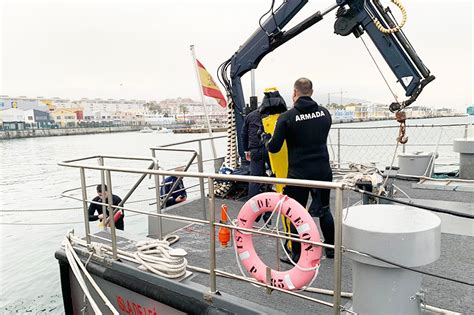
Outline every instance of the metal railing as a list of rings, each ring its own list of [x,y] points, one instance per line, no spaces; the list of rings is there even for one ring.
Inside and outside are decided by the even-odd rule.
[[[328,142],[328,148],[331,160],[339,168],[346,163],[350,162],[361,163],[373,162],[380,167],[384,167],[389,164],[393,156],[396,145],[396,139],[398,135],[398,126],[351,126],[333,125],[330,132]],[[435,125],[431,124],[407,125],[407,129],[408,143],[399,146],[398,153],[404,153],[413,150],[419,151],[422,150],[431,152],[438,151],[439,156],[437,165],[446,165],[449,161],[453,160],[454,154],[452,150],[453,140],[457,138],[466,138],[474,135],[474,123],[459,123],[457,124],[443,124]]]
[[[211,294],[217,294],[217,275],[223,275],[253,283],[271,290],[282,291],[292,295],[324,305],[332,307],[335,315],[342,311],[350,312],[341,305],[342,265],[342,206],[344,184],[340,183],[306,180],[251,176],[217,174],[213,173],[170,171],[154,169],[147,169],[116,167],[78,163],[97,158],[101,156],[94,156],[60,162],[58,165],[80,169],[82,198],[66,195],[66,197],[82,201],[83,205],[86,239],[87,244],[91,245],[91,237],[88,216],[88,203],[96,203],[108,207],[109,211],[114,208],[121,209],[134,213],[145,215],[159,219],[165,218],[175,220],[209,225],[210,237],[210,256],[209,260],[210,280],[209,286]],[[219,180],[241,182],[252,182],[266,184],[279,184],[313,188],[336,189],[335,217],[335,241],[333,245],[301,239],[295,237],[260,231],[219,223],[216,219],[216,213],[214,189],[214,180]],[[285,239],[313,245],[335,249],[334,264],[334,290],[333,303],[309,297],[296,292],[288,292],[267,283],[262,283],[247,279],[218,269],[216,263],[216,249],[215,245],[216,239],[215,227],[225,227],[230,229],[265,235],[276,238]],[[208,181],[209,218],[199,219],[162,213],[160,207],[156,207],[156,213],[152,213],[127,207],[112,205],[112,198],[108,198],[107,204],[92,201],[87,199],[86,190],[87,186],[85,174],[86,170],[93,170],[105,173],[105,177],[108,187],[108,193],[112,195],[112,181],[111,172],[117,172],[133,174],[140,174],[143,178],[148,175],[156,177],[163,176],[175,176],[179,178],[195,178]],[[110,221],[111,237],[112,259],[117,259],[117,246],[114,219]],[[156,203],[160,203],[159,180],[155,186]],[[116,156],[115,159],[130,160],[125,156]],[[152,158],[156,164],[156,159]]]
[[[192,157],[190,159],[186,165],[182,166],[175,167],[172,169],[178,169],[183,168],[185,172],[193,165],[197,165],[198,172],[204,172],[204,162],[214,162],[214,168],[216,172],[221,165],[216,165],[216,161],[224,158],[218,157],[211,159],[203,160],[203,142],[212,141],[216,139],[226,138],[228,136],[215,136],[213,137],[208,137],[178,142],[173,143],[150,148],[153,158],[157,159],[157,152],[161,151],[193,153]],[[199,177],[200,196],[202,201],[203,218],[206,218],[205,203],[205,192],[204,179]],[[165,206],[167,201],[171,195],[175,190],[180,180],[182,180],[182,177],[179,177],[177,181],[173,183],[173,184],[169,192],[162,202]],[[191,149],[175,148],[178,146],[186,145],[189,144],[197,144],[197,149]],[[193,161],[197,158],[197,162]],[[160,239],[162,236],[160,233]]]
[[[220,136],[190,140],[151,148],[152,158],[120,156],[93,156],[61,162],[58,165],[75,168],[80,170],[82,198],[64,196],[83,202],[86,239],[87,244],[91,244],[91,238],[87,207],[88,203],[99,204],[110,209],[122,209],[140,215],[144,215],[156,219],[158,230],[158,236],[162,238],[161,219],[167,219],[209,225],[210,232],[209,287],[211,293],[217,293],[217,283],[216,279],[218,275],[246,281],[272,290],[280,291],[333,308],[334,314],[338,314],[342,311],[350,312],[341,305],[342,263],[342,253],[344,249],[342,245],[342,209],[343,191],[348,188],[344,183],[338,183],[304,180],[220,174],[204,172],[204,163],[216,161],[215,158],[203,160],[203,142],[226,137]],[[253,182],[265,184],[279,184],[314,188],[335,189],[335,241],[334,245],[304,240],[291,236],[281,235],[258,230],[247,229],[220,223],[216,219],[216,213],[214,189],[214,180],[241,182]],[[334,266],[334,290],[333,303],[316,299],[294,292],[285,291],[271,285],[226,272],[218,269],[216,264],[215,227],[222,227],[257,234],[335,249]],[[180,179],[187,178],[197,179],[202,202],[203,218],[199,219],[162,213],[163,200],[160,195],[160,176],[175,176]],[[108,193],[112,195],[112,181],[111,172],[116,172],[134,174],[141,174],[140,178],[125,197],[123,202],[116,207],[111,204],[112,199],[108,197],[108,203],[95,202],[87,199],[87,187],[85,170],[94,170],[100,172],[102,185],[106,184],[110,187]],[[333,160],[337,160],[340,168],[344,148],[361,147],[365,150],[369,148],[382,146],[385,152],[388,145],[381,143],[367,143],[367,138],[356,137],[358,142],[352,143],[343,142],[344,133],[348,131],[353,136],[354,130],[377,130],[374,137],[379,138],[395,135],[398,127],[394,126],[366,127],[341,127],[337,126],[330,131],[337,134],[337,156],[333,147],[335,143],[329,143]],[[434,134],[437,139],[436,147],[453,145],[448,141],[455,137],[468,137],[473,128],[468,128],[473,124],[449,124],[445,125],[420,125],[410,126],[410,131],[414,134],[417,127],[425,133]],[[156,209],[153,213],[133,208],[123,207],[124,203],[146,176],[155,177],[155,183],[155,201],[149,205],[156,205]],[[159,169],[157,153],[166,151],[192,154],[190,158],[185,165],[180,166],[184,171],[163,170]],[[148,169],[138,168],[105,166],[105,159],[134,160],[148,160],[152,161]],[[114,220],[110,220],[112,251],[112,258],[117,260],[117,249]],[[414,137],[407,147],[436,145],[423,143],[427,139]],[[97,158],[100,165],[88,165],[80,162]],[[175,148],[187,144],[197,145],[197,149]],[[197,172],[189,172],[190,166],[197,166]],[[176,188],[177,183],[166,196],[164,202]],[[206,196],[205,180],[207,180],[208,195]],[[206,197],[210,202],[206,207]],[[448,135],[447,140],[441,135]],[[439,134],[432,131],[439,130]],[[380,132],[382,129],[389,132]]]

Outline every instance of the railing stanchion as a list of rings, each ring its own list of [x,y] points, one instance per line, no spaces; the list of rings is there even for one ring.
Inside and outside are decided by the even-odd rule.
[[[83,208],[84,220],[86,237],[86,241],[89,246],[91,244],[90,229],[89,219],[87,199],[86,182],[85,176],[85,172],[84,168],[80,167],[81,188],[82,192]]]
[[[334,309],[334,314],[339,315],[340,313],[342,282],[342,222],[342,188],[336,188],[335,213],[335,231],[334,254],[334,268],[335,272],[334,279],[334,295],[333,299]]]
[[[201,198],[203,213],[203,219],[206,220],[207,218],[206,208],[205,195],[204,179],[200,176],[199,181]],[[198,172],[202,173],[203,171],[203,158],[202,154],[203,152],[202,147],[202,143],[199,139],[198,144]]]
[[[341,129],[339,127],[337,130],[337,153],[338,169],[342,168],[341,167],[341,163],[340,148],[341,145],[340,132]]]
[[[106,193],[108,206],[109,215],[109,219],[108,221],[103,221],[106,223],[103,225],[107,226],[107,222],[110,224],[110,228],[112,245],[112,251],[113,259],[116,260],[118,259],[117,252],[117,248],[116,233],[114,216],[113,205],[113,196],[112,185],[111,172],[110,170],[106,170],[107,190],[107,195]],[[102,193],[103,193],[104,196],[104,190]]]
[[[105,189],[105,171],[103,170],[100,171],[101,177],[101,191],[103,192],[107,191]],[[104,203],[102,206],[103,219],[105,223],[107,219],[106,205]],[[98,158],[98,162],[100,166],[104,166],[104,159],[102,156]],[[106,230],[107,228],[107,227],[104,223],[104,228],[102,229]]]
[[[162,213],[161,209],[162,207],[161,202],[160,189],[161,191],[160,182],[160,175],[154,175],[155,183],[155,188],[156,208],[157,214],[161,214]],[[163,217],[159,216],[156,221],[157,225],[157,231],[158,237],[161,241],[163,239],[162,224],[162,218]],[[157,170],[159,169],[159,166],[157,162],[154,167],[156,171]]]
[[[209,201],[209,207],[210,243],[210,289],[211,293],[215,293],[217,291],[216,284],[216,248],[215,241],[216,243],[215,236],[215,203],[214,188],[214,184],[212,178],[208,177]]]
[[[464,138],[466,138],[467,140],[468,136],[468,126],[470,125],[466,124],[464,127]]]

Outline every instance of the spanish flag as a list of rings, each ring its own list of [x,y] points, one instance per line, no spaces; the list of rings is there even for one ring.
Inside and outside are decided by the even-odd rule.
[[[200,62],[196,59],[199,76],[204,96],[205,95],[211,97],[217,100],[220,106],[224,108],[226,107],[226,101],[222,93],[210,74]]]

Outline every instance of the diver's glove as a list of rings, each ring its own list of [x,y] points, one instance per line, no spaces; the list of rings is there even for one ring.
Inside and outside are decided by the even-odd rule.
[[[261,143],[262,143],[266,146],[268,145],[266,144],[270,141],[271,137],[272,137],[270,133],[267,133],[263,132],[260,137],[261,139]]]

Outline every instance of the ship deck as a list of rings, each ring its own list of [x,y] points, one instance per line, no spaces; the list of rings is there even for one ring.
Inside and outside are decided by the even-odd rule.
[[[474,272],[472,268],[472,254],[474,250],[474,226],[471,220],[438,213],[442,221],[441,256],[435,263],[416,269],[423,271],[472,283],[474,282]],[[306,301],[300,298],[275,291],[269,294],[263,289],[238,280],[231,280],[218,276],[217,285],[218,290],[284,313],[309,314],[327,314],[333,311],[326,306]],[[423,275],[422,287],[425,291],[425,302],[429,305],[466,314],[474,314],[474,287],[429,276]],[[409,196],[413,202],[466,213],[474,214],[474,192],[467,192],[412,188],[416,182],[396,179],[395,184]],[[174,245],[188,251],[188,265],[209,269],[209,226],[194,224],[187,225],[181,222],[167,220],[163,225],[166,233],[171,232],[180,236],[180,241]],[[265,236],[254,235],[254,242],[258,252],[263,261],[273,268],[277,268],[276,240]],[[221,248],[217,243],[217,269],[240,275],[233,247]],[[332,259],[324,259],[312,287],[333,290],[334,271]],[[168,209],[167,213],[202,219],[202,200],[193,200]],[[343,292],[352,292],[351,263],[347,257],[343,257],[342,288]],[[226,200],[216,199],[216,207],[223,203],[228,205],[230,218],[235,218],[245,201]],[[351,205],[360,200],[360,195],[354,192],[344,191],[344,206]],[[195,272],[192,280],[205,286],[209,286],[209,275]],[[305,292],[303,294],[332,303],[332,296]],[[335,200],[333,195],[331,201],[333,209]],[[350,301],[343,298],[344,304]],[[282,264],[280,269],[288,266]]]
[[[216,297],[221,304],[234,305],[244,302],[242,308],[233,311],[239,313],[245,310],[257,313],[282,314],[329,314],[333,312],[330,307],[277,291],[268,293],[266,289],[235,279],[230,279],[217,276],[217,290],[223,294]],[[471,220],[442,214],[438,214],[441,219],[441,256],[435,263],[415,269],[422,271],[470,283],[474,283],[474,272],[472,268],[472,254],[474,250],[474,226]],[[474,314],[474,287],[429,276],[423,274],[422,287],[425,293],[425,303],[431,306],[465,314]],[[163,219],[163,234],[173,233],[181,239],[171,247],[186,249],[187,253],[188,266],[210,269],[209,262],[210,252],[209,239],[210,229],[208,225],[195,223],[190,224],[182,221]],[[396,179],[395,185],[405,192],[414,203],[433,206],[465,213],[474,214],[474,192],[413,188],[417,182]],[[255,247],[261,259],[271,268],[285,270],[291,266],[279,263],[277,249],[277,239],[255,234],[253,238]],[[222,248],[218,242],[216,248],[216,268],[229,273],[241,275],[233,246]],[[317,277],[310,287],[314,288],[332,290],[334,283],[334,261],[330,259],[322,259]],[[203,215],[202,200],[194,199],[166,209],[165,213],[187,217],[201,219]],[[188,268],[193,274],[175,285],[188,288],[199,287],[198,292],[206,291],[210,284],[209,274]],[[124,261],[120,262],[129,266],[137,278],[145,279],[146,283],[154,283],[157,287],[170,286],[170,282],[148,272],[139,270],[134,263]],[[352,272],[351,261],[343,254],[342,265],[342,292],[352,292]],[[134,240],[140,241],[140,237],[132,236],[128,232],[117,231],[119,248],[134,252]],[[240,201],[216,198],[216,210],[223,202],[227,205],[230,219],[236,218],[245,200]],[[360,194],[349,191],[343,191],[344,208],[360,200]],[[300,293],[312,298],[332,303],[332,296],[305,291]],[[99,233],[102,239],[110,237],[109,233],[103,231]],[[342,305],[350,304],[350,299],[342,297]],[[331,204],[334,209],[334,196],[331,196]],[[206,199],[206,210],[209,203]]]

